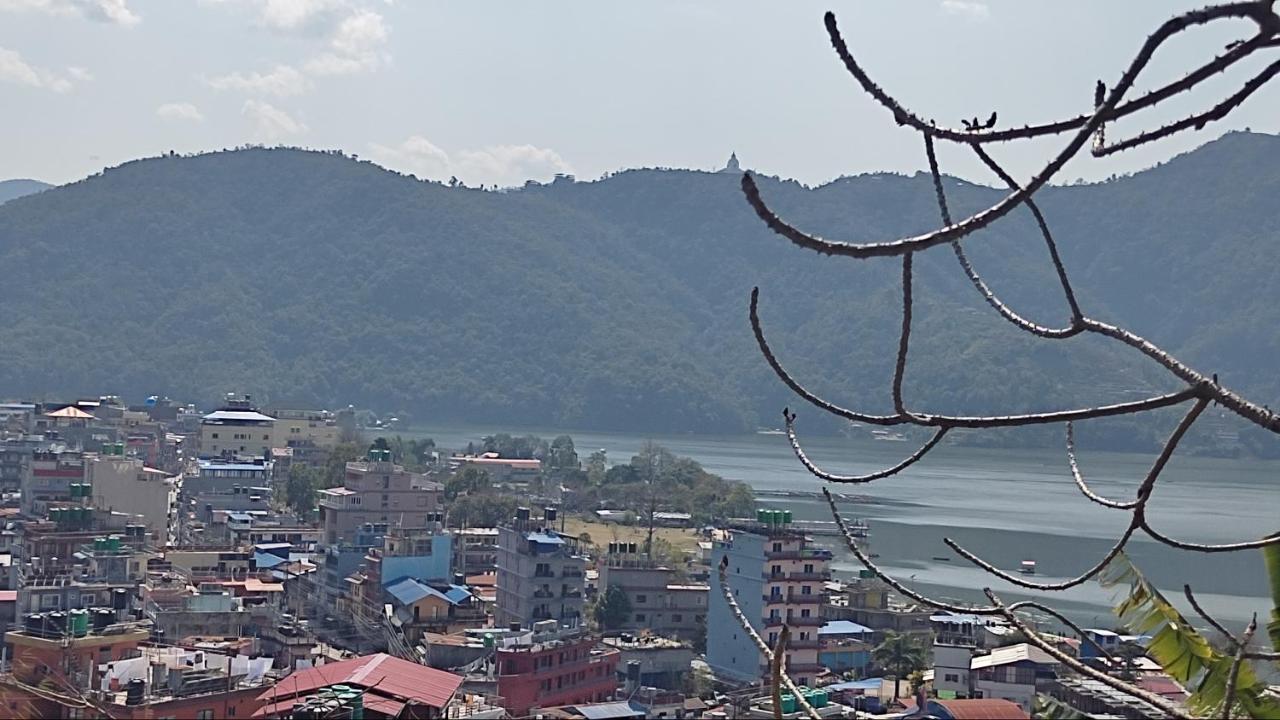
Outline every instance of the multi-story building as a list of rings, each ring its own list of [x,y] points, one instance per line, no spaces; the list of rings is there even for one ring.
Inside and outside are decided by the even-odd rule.
[[[451,531],[455,538],[454,549],[456,571],[468,576],[494,573],[497,567],[498,537],[499,532],[497,528],[466,528]]]
[[[136,587],[145,570],[148,554],[139,550],[145,538],[145,528],[141,526],[126,526],[127,535],[105,535],[101,531],[80,527],[68,527],[66,523],[24,523],[19,536],[16,576],[17,580],[17,611],[19,615],[41,611],[61,611],[102,606],[124,609],[130,607]]]
[[[704,584],[681,582],[672,568],[649,560],[645,556],[634,552],[631,545],[620,543],[610,543],[609,551],[605,556],[599,571],[598,592],[603,593],[613,586],[619,586],[627,596],[631,610],[626,620],[616,629],[632,631],[647,630],[658,635],[692,641],[705,628],[709,587]],[[627,551],[618,551],[617,545],[625,546]]]
[[[598,648],[596,639],[577,630],[562,630],[550,621],[536,624],[531,634],[509,642],[495,652],[497,694],[508,713],[514,717],[525,717],[535,708],[547,708],[573,704],[601,702],[613,699],[618,687],[616,675],[620,654],[616,649]]]
[[[442,521],[443,486],[418,473],[410,472],[391,462],[390,451],[370,448],[366,461],[347,463],[344,486],[321,491],[319,505],[326,544],[340,543],[350,539],[358,528],[369,522],[389,523],[405,529],[430,527]]]
[[[768,643],[774,644],[784,623],[791,633],[787,648],[787,667],[798,685],[808,685],[823,668],[818,661],[820,645],[818,630],[824,623],[821,611],[826,598],[825,584],[830,578],[831,551],[813,546],[805,534],[777,518],[781,513],[765,511],[761,515],[765,521],[732,527],[713,548],[712,568],[717,568],[727,560],[726,577],[731,592],[753,627]],[[707,662],[718,678],[732,682],[753,683],[766,677],[768,669],[764,657],[737,621],[723,595],[718,571],[713,571],[710,576],[709,607],[707,631]]]
[[[247,398],[243,400],[230,400],[221,408],[200,418],[199,456],[203,458],[236,457],[266,458],[273,446],[275,418],[256,411]]]
[[[181,478],[145,465],[141,458],[125,457],[123,444],[116,444],[112,449],[104,448],[104,454],[86,456],[86,478],[92,489],[92,502],[95,507],[102,510],[125,512],[139,517],[156,544],[162,546],[175,543],[178,526],[178,492]]]
[[[316,410],[267,409],[266,414],[274,418],[272,445],[276,448],[283,448],[312,445],[323,448],[332,448],[338,444],[340,431],[333,412]]]
[[[5,643],[12,648],[11,672],[16,680],[31,685],[50,684],[55,687],[68,685],[83,691],[98,686],[101,675],[100,665],[135,657],[139,654],[139,644],[149,639],[149,630],[137,623],[121,622],[108,613],[105,621],[99,620],[98,614],[79,622],[57,613],[60,617],[50,620],[51,613],[24,617],[18,628],[5,634]],[[0,688],[0,699],[10,700],[3,705],[7,712],[20,709],[8,704],[17,700],[6,697],[13,688]],[[18,713],[19,717],[64,717],[55,706],[55,714],[38,714]]]
[[[85,457],[80,451],[35,451],[28,466],[28,473],[23,481],[21,491],[21,507],[23,514],[40,518],[47,515],[51,503],[65,502],[71,500],[71,485],[85,483]]]
[[[582,617],[586,560],[579,550],[577,538],[553,530],[557,510],[548,507],[541,519],[533,519],[528,508],[519,508],[510,525],[499,527],[498,546],[496,623],[504,627],[518,622],[523,628],[544,620],[554,620],[562,627],[577,627],[582,624]]]

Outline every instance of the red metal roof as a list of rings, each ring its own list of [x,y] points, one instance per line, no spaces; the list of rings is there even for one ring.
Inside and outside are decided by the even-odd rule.
[[[416,703],[443,709],[454,696],[464,679],[459,676],[380,653],[332,663],[292,674],[282,679],[271,689],[259,696],[258,700],[267,704],[256,713],[255,717],[268,717],[275,711],[291,709],[298,696],[305,696],[322,687],[337,684],[356,685],[366,689],[365,706]]]
[[[1007,700],[999,699],[967,699],[947,700],[935,699],[930,701],[941,705],[957,720],[1027,720],[1030,716],[1017,704]]]

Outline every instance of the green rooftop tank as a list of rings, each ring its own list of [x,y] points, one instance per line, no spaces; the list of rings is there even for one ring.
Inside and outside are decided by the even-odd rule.
[[[69,612],[69,624],[72,637],[83,637],[88,634],[89,620],[89,614],[87,610],[81,609],[74,609]]]
[[[107,540],[107,550],[110,552],[118,552],[121,548],[121,539],[119,535],[110,535]]]
[[[790,714],[796,712],[796,699],[794,695],[788,693],[781,696],[781,705],[783,714]]]
[[[786,524],[792,524],[792,510],[783,510],[783,522]]]

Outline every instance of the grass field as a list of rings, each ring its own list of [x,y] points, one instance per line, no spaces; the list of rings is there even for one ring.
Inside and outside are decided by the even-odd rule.
[[[586,533],[590,535],[592,543],[597,546],[606,546],[611,542],[633,542],[642,547],[647,535],[647,526],[630,526],[613,523],[605,523],[576,516],[570,516],[565,519],[565,532],[577,536]],[[699,537],[694,530],[685,529],[657,527],[654,531],[655,538],[662,538],[678,551],[692,555],[697,554]]]

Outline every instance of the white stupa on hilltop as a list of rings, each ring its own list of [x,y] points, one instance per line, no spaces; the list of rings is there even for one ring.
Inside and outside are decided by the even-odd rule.
[[[741,170],[739,162],[736,156],[736,152],[732,152],[724,168],[718,171],[721,173],[740,173]]]

